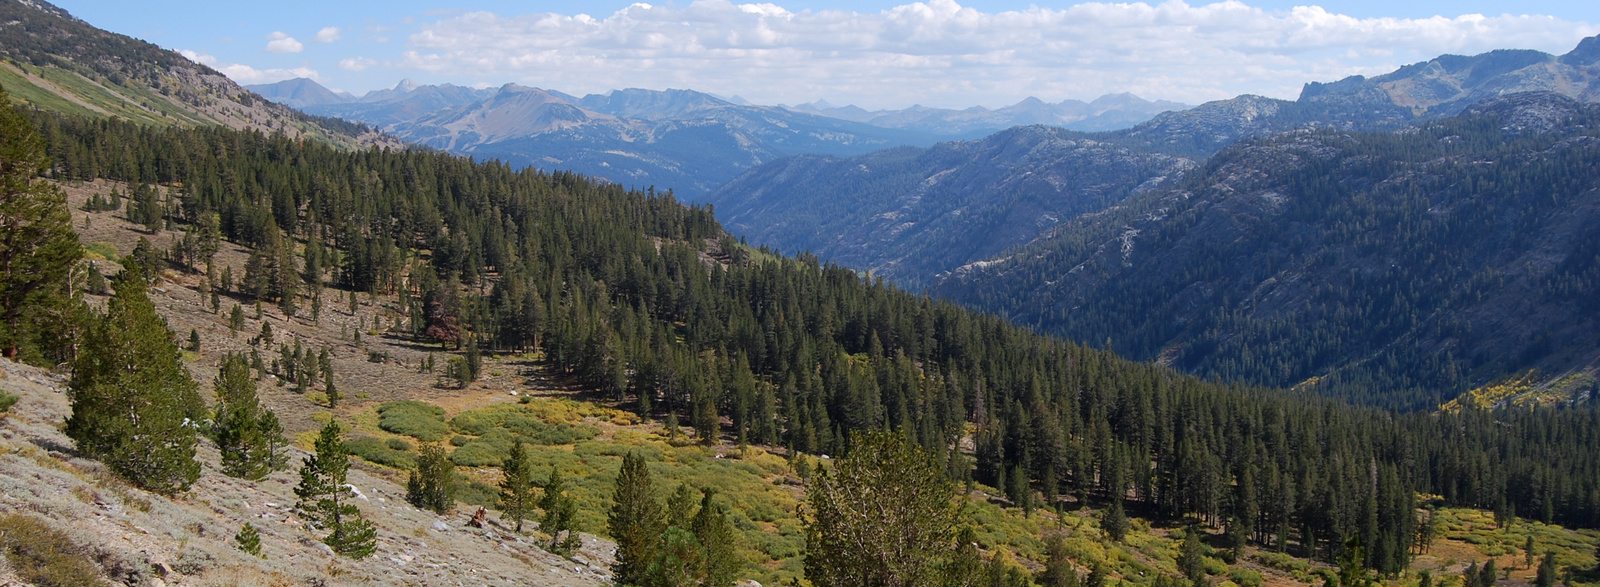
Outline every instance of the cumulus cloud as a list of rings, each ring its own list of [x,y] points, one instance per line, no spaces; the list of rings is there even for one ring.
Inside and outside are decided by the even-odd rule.
[[[349,71],[361,71],[378,64],[377,60],[363,57],[354,57],[341,60],[337,65],[342,69]]]
[[[341,30],[337,27],[330,26],[319,30],[314,37],[314,40],[319,43],[331,43],[342,38]]]
[[[212,55],[199,53],[191,50],[181,50],[180,54],[192,61],[206,65],[220,72],[237,83],[244,85],[270,83],[296,78],[309,78],[314,80],[319,78],[319,73],[315,70],[307,67],[289,68],[259,69],[243,64],[222,62]]]
[[[298,53],[303,51],[304,47],[303,43],[280,31],[276,31],[267,36],[268,42],[263,51],[271,53]]]
[[[1305,81],[1330,81],[1354,74],[1376,74],[1444,53],[1474,53],[1500,48],[1529,48],[1565,53],[1582,37],[1600,33],[1600,26],[1540,16],[1519,15],[1358,19],[1311,6],[1271,12],[1233,0],[1198,6],[1175,0],[1159,3],[1087,3],[1060,9],[1033,7],[1022,11],[986,12],[947,0],[917,2],[874,13],[829,10],[792,12],[776,4],[735,4],[725,0],[701,0],[682,7],[635,4],[600,19],[586,15],[468,13],[420,26],[399,64],[448,76],[469,71],[476,77],[510,78],[572,92],[627,87],[684,87],[743,95],[762,102],[795,102],[819,98],[871,106],[1003,104],[1031,95],[1047,99],[1090,98],[1106,92],[1132,91],[1143,96],[1196,102],[1250,92],[1293,98]]]

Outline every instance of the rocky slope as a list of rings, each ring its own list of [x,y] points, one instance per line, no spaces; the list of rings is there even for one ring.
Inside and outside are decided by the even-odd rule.
[[[0,84],[18,101],[49,110],[94,117],[119,117],[152,125],[216,125],[312,137],[349,146],[377,144],[397,147],[401,144],[365,126],[341,120],[314,117],[262,99],[211,68],[143,41],[100,30],[41,0],[0,0],[0,54],[6,58],[0,65]]]

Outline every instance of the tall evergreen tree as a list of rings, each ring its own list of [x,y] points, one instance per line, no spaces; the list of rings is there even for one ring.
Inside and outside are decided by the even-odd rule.
[[[1129,521],[1124,510],[1122,499],[1113,497],[1110,507],[1107,507],[1102,517],[1102,528],[1108,537],[1120,543],[1129,529]]]
[[[1546,553],[1542,558],[1536,572],[1534,583],[1535,587],[1552,587],[1557,580],[1558,570],[1553,553]]]
[[[456,475],[455,466],[449,459],[441,445],[431,442],[419,448],[415,469],[409,475],[407,486],[407,501],[419,508],[430,510],[441,514],[449,511],[455,507],[455,500],[453,496],[456,484]]]
[[[11,105],[9,95],[0,88],[0,347],[6,357],[19,358],[23,349],[36,346],[42,336],[66,326],[48,318],[57,314],[51,311],[74,302],[68,276],[83,254],[77,235],[71,228],[71,219],[64,192],[54,184],[39,177],[51,167],[43,139],[29,121]],[[48,356],[31,358],[59,360],[64,357]]]
[[[224,358],[215,382],[216,403],[213,430],[213,434],[221,456],[221,467],[226,475],[259,481],[271,472],[280,461],[277,450],[285,444],[275,416],[261,404],[257,396],[257,383],[251,375],[248,359],[243,354],[229,354]]]
[[[308,516],[316,526],[329,531],[322,541],[338,554],[359,560],[372,554],[376,548],[376,528],[366,520],[354,504],[355,494],[346,486],[350,459],[344,447],[341,430],[336,421],[330,421],[321,431],[315,443],[315,454],[304,459],[300,472],[301,479],[295,490],[298,500],[296,508]]]
[[[532,462],[522,439],[517,437],[502,464],[503,478],[499,485],[500,492],[499,501],[502,514],[514,521],[516,531],[521,533],[524,521],[534,509],[535,502],[533,490]],[[621,540],[619,539],[619,559],[621,551]],[[619,478],[619,487],[622,482]]]
[[[1179,569],[1194,587],[1205,587],[1206,583],[1205,578],[1206,574],[1203,556],[1203,546],[1200,539],[1201,532],[1197,526],[1191,525],[1184,530],[1184,537],[1179,549],[1179,555],[1176,561]]]
[[[1059,536],[1050,536],[1046,542],[1046,552],[1047,556],[1045,567],[1036,579],[1041,587],[1079,587],[1080,582],[1069,553],[1064,539]]]
[[[655,559],[658,545],[666,526],[663,512],[654,492],[653,482],[644,457],[635,452],[630,452],[624,457],[616,483],[612,509],[608,518],[608,532],[618,544],[612,573],[620,585],[632,585],[644,580],[649,566]]]
[[[170,494],[185,490],[199,477],[200,465],[195,459],[196,425],[204,408],[195,382],[181,363],[181,356],[172,334],[146,294],[146,284],[135,266],[129,268],[116,280],[115,293],[104,316],[91,324],[75,362],[68,394],[73,410],[64,430],[86,456],[101,460],[128,481],[159,493]]]
[[[558,469],[553,469],[550,477],[544,487],[539,506],[543,513],[540,529],[552,538],[547,551],[565,556],[575,551],[581,544],[574,527],[576,520],[576,500],[566,493],[565,483]]]
[[[737,551],[736,536],[733,528],[726,518],[721,504],[713,502],[715,492],[711,489],[705,489],[699,510],[691,521],[691,529],[702,552],[700,568],[701,585],[705,587],[729,587],[733,584],[742,566],[742,560]]]

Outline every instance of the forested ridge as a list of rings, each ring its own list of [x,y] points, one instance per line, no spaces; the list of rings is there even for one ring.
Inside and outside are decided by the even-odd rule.
[[[235,293],[260,298],[294,315],[336,288],[397,295],[407,310],[403,328],[419,339],[482,351],[540,349],[551,367],[647,416],[691,425],[701,437],[783,446],[809,453],[846,454],[851,431],[897,429],[942,460],[949,476],[1001,487],[1019,505],[1053,506],[1061,494],[1096,500],[1123,496],[1162,516],[1185,516],[1229,530],[1229,536],[1334,560],[1353,535],[1365,546],[1367,565],[1388,573],[1401,569],[1417,537],[1416,494],[1577,526],[1600,527],[1600,412],[1593,401],[1561,408],[1401,415],[1299,393],[1211,383],[1074,343],[1043,337],[994,317],[907,292],[812,257],[785,258],[739,246],[703,208],[681,205],[668,192],[632,191],[567,173],[550,173],[422,151],[342,151],[316,142],[213,128],[154,128],[29,111],[54,161],[51,175],[60,181],[99,178],[130,182],[149,225],[218,235],[256,249]],[[969,431],[977,437],[974,457],[950,449]],[[206,264],[202,247],[175,256],[198,270]],[[56,361],[73,351],[62,346],[38,351]]]
[[[1307,389],[1361,403],[1405,409],[1431,409],[1474,387],[1534,368],[1555,376],[1591,362],[1600,290],[1600,230],[1600,167],[1596,167],[1597,108],[1550,94],[1522,94],[1482,104],[1460,115],[1392,134],[1305,131],[1243,142],[1220,153],[1175,186],[1140,195],[1097,217],[1081,218],[992,265],[955,273],[934,291],[1060,336],[1100,343],[1136,359],[1156,359],[1207,378]],[[1579,377],[1561,400],[1591,396],[1592,378]]]

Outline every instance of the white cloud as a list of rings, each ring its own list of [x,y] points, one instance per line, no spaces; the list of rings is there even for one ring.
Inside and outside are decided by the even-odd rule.
[[[296,78],[320,79],[317,70],[305,67],[292,68],[258,69],[247,65],[223,62],[211,55],[199,53],[191,50],[181,50],[180,54],[192,61],[212,67],[237,83],[244,85],[269,83]]]
[[[363,57],[354,57],[341,60],[337,65],[342,69],[349,71],[361,71],[378,64],[377,60]]]
[[[1091,98],[1107,92],[1132,91],[1143,96],[1196,102],[1250,92],[1294,98],[1305,81],[1333,81],[1352,74],[1376,74],[1444,53],[1475,53],[1500,48],[1531,48],[1560,53],[1571,49],[1581,37],[1600,33],[1600,26],[1539,16],[1481,16],[1356,19],[1313,6],[1270,12],[1232,0],[1201,6],[1174,0],[1155,5],[1088,3],[1057,10],[1046,8],[990,13],[943,0],[912,3],[875,13],[828,10],[793,12],[775,4],[734,4],[726,0],[700,0],[683,7],[635,4],[606,17],[553,14],[503,16],[477,11],[425,25],[413,36],[400,64],[438,74],[509,78],[575,93],[623,87],[685,87],[728,94],[737,93],[759,102],[798,102],[818,98],[871,106],[1006,104],[1031,94],[1046,99]]]
[[[331,43],[341,39],[342,35],[339,28],[330,26],[319,30],[314,37],[314,40],[319,43]]]
[[[298,53],[304,50],[304,46],[301,42],[286,34],[280,31],[276,31],[267,36],[268,42],[263,51],[273,53]]]

